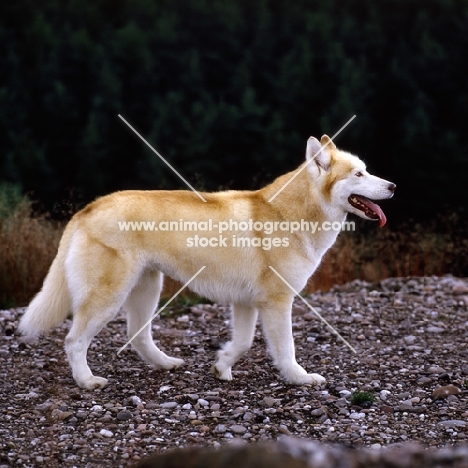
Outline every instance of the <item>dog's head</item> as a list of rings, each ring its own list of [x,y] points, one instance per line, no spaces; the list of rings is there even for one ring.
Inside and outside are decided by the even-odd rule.
[[[357,157],[351,154],[337,149],[329,136],[323,135],[320,142],[315,137],[310,137],[307,143],[306,158],[308,162],[308,170],[315,177],[320,178],[322,193],[326,201],[341,208],[346,212],[353,213],[365,219],[379,221],[380,227],[384,226],[386,222],[386,217],[382,210],[373,200],[379,200],[391,198],[396,188],[395,184],[367,173],[365,164]]]

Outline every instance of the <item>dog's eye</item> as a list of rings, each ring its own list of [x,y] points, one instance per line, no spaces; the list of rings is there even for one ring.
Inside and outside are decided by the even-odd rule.
[[[363,173],[359,171],[355,173],[355,176],[360,177],[364,176],[363,175]]]

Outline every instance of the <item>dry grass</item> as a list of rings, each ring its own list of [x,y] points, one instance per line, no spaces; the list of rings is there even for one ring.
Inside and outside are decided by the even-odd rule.
[[[468,267],[465,260],[468,256],[468,227],[461,216],[451,215],[450,217],[427,224],[400,228],[396,232],[387,228],[380,230],[375,226],[370,229],[364,225],[357,224],[357,233],[342,233],[335,245],[326,255],[319,269],[309,282],[308,291],[327,290],[336,284],[340,284],[356,279],[362,279],[373,282],[392,276],[420,276],[441,275],[450,273],[456,276],[468,276]],[[44,278],[56,253],[59,240],[63,230],[63,225],[50,220],[45,216],[35,216],[27,199],[8,196],[6,202],[0,186],[0,307],[22,306],[27,304],[40,289]],[[163,296],[168,297],[180,289],[180,284],[168,278],[166,283]],[[188,292],[183,292],[183,298],[189,301],[196,297]]]
[[[62,231],[62,227],[43,216],[33,216],[30,202],[23,200],[14,207],[13,211],[0,217],[0,307],[9,307],[27,304],[35,293],[40,290],[42,283],[56,253]]]
[[[373,282],[389,277],[426,276],[450,274],[457,276],[468,276],[468,267],[466,260],[468,253],[468,228],[464,219],[460,214],[453,214],[424,224],[404,225],[395,230],[377,228],[366,232],[344,233],[326,255],[316,274],[309,280],[308,291],[311,292],[319,289],[325,292],[335,284],[342,284],[357,278]]]

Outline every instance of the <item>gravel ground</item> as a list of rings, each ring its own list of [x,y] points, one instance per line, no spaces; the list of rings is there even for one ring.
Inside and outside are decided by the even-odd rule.
[[[148,454],[195,445],[216,447],[231,441],[271,441],[284,434],[317,441],[375,448],[413,441],[428,447],[448,447],[467,444],[468,432],[468,280],[449,277],[387,279],[375,284],[357,281],[308,297],[309,302],[357,349],[356,355],[324,325],[299,301],[293,308],[293,328],[298,362],[310,372],[316,372],[328,378],[323,387],[292,387],[280,379],[267,354],[259,326],[253,348],[234,368],[232,382],[217,381],[209,372],[220,344],[229,339],[229,307],[213,304],[174,309],[153,322],[154,337],[168,354],[186,359],[186,366],[173,372],[152,370],[129,349],[117,357],[116,352],[126,341],[126,326],[123,314],[108,325],[93,342],[88,355],[94,374],[109,378],[110,384],[103,390],[88,391],[80,389],[74,384],[63,349],[63,341],[71,322],[66,321],[47,336],[32,341],[18,336],[16,330],[23,308],[0,312],[0,466],[77,466],[131,466]],[[355,391],[370,392],[376,400],[358,405],[352,398]]]

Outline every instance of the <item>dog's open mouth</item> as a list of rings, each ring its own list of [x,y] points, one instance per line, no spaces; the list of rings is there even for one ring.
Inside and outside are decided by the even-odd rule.
[[[361,211],[369,218],[375,220],[379,220],[379,226],[382,227],[385,225],[387,220],[385,215],[380,206],[375,203],[369,199],[361,195],[351,194],[348,199],[348,202],[354,207]]]

